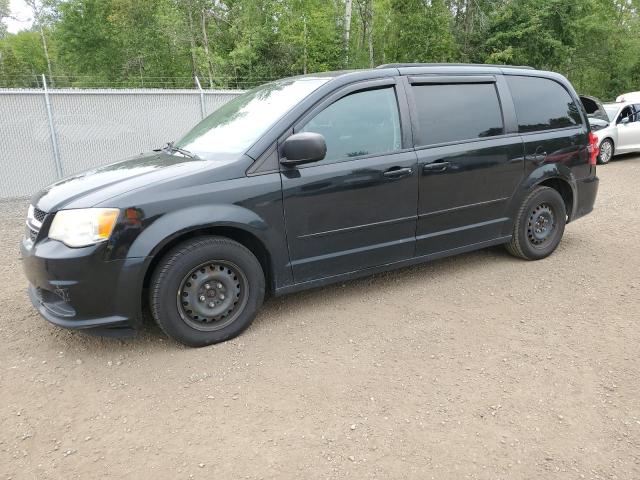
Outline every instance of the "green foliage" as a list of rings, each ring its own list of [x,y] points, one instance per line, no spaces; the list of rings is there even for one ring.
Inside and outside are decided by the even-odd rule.
[[[15,35],[10,35],[0,41],[0,85],[12,85],[30,87],[36,87],[41,84],[40,75],[47,71],[47,66],[43,51],[39,33],[32,31],[22,31]]]
[[[246,88],[278,77],[345,68],[361,68],[389,62],[464,62],[520,64],[558,71],[568,76],[581,92],[609,99],[624,91],[640,90],[640,0],[353,0],[348,40],[346,36],[346,0],[28,0],[38,20],[32,30],[13,35],[0,31],[0,86],[33,86],[37,74],[46,73],[60,86],[97,86],[192,87],[195,74],[204,86]],[[7,0],[0,0],[0,19],[8,14]]]

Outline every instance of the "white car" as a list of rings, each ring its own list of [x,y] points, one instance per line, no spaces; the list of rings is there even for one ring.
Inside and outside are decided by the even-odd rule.
[[[588,115],[592,131],[599,141],[600,151],[597,163],[606,164],[616,155],[633,152],[640,152],[640,98],[629,101],[603,104],[597,99],[593,97],[581,96],[582,103]]]
[[[631,102],[640,103],[640,91],[636,91],[638,92],[632,92],[626,93],[621,95],[616,98],[616,102]]]

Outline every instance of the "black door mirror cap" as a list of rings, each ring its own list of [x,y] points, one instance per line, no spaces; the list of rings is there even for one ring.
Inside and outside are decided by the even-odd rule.
[[[289,136],[284,142],[281,149],[282,157],[280,163],[286,166],[292,166],[319,161],[325,158],[327,150],[326,143],[323,135],[313,132],[301,132]]]

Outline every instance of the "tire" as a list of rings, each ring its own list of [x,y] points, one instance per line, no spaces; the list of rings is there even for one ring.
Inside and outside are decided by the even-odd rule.
[[[260,262],[246,247],[230,239],[210,236],[197,238],[181,243],[164,256],[157,266],[151,278],[149,302],[152,314],[156,322],[168,336],[188,346],[201,347],[221,342],[236,337],[250,325],[263,301],[265,292],[265,277]]]
[[[538,260],[547,257],[556,249],[562,238],[566,223],[566,210],[563,198],[556,190],[548,187],[536,187],[525,199],[516,217],[511,241],[506,246],[507,250],[514,256],[528,260]]]
[[[610,162],[613,157],[614,153],[614,145],[612,140],[606,137],[600,144],[600,152],[597,158],[597,163],[602,165]]]

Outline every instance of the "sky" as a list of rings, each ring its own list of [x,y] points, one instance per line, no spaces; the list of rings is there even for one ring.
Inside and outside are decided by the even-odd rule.
[[[7,24],[9,32],[14,33],[20,30],[28,28],[31,26],[31,14],[29,9],[23,0],[10,0],[10,6],[12,15],[16,19],[5,19],[5,23]]]

